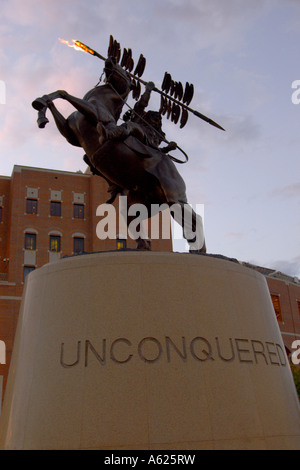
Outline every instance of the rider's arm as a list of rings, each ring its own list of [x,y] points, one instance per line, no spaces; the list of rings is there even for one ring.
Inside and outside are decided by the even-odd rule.
[[[138,114],[139,114],[143,113],[145,109],[148,105],[150,98],[151,92],[155,86],[156,85],[152,82],[148,82],[146,85],[146,89],[142,96],[141,97],[137,102],[134,107],[134,111]]]
[[[177,147],[177,146],[176,142],[171,141],[166,147],[160,148],[161,152],[165,153],[169,153],[168,152],[176,149]]]

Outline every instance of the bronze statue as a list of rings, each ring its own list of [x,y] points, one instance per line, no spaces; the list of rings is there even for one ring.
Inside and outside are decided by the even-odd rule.
[[[190,252],[206,252],[201,216],[200,218],[187,203],[185,184],[176,167],[173,160],[179,161],[167,153],[178,146],[173,142],[167,143],[167,147],[159,148],[160,143],[166,140],[161,127],[161,115],[167,112],[175,122],[178,117],[178,104],[173,106],[174,111],[170,110],[170,103],[163,100],[159,112],[145,110],[148,105],[151,91],[156,88],[152,82],[146,83],[145,92],[132,110],[124,116],[124,124],[117,125],[130,91],[138,98],[136,80],[126,68],[128,63],[132,66],[131,53],[124,66],[118,64],[119,52],[115,42],[110,42],[110,55],[105,61],[105,83],[94,87],[81,99],[73,96],[62,89],[34,100],[32,105],[38,112],[38,126],[43,129],[47,123],[46,110],[50,109],[58,129],[71,145],[82,147],[85,153],[84,159],[95,173],[107,180],[111,196],[108,202],[112,202],[119,193],[127,196],[128,207],[136,203],[145,204],[150,215],[152,204],[166,204],[170,207],[175,205],[180,209],[170,213],[184,228],[183,235],[190,245]],[[76,111],[66,118],[58,111],[53,102],[57,97],[66,100],[74,106]],[[148,249],[148,243],[141,238],[136,241],[138,249]],[[186,112],[181,121],[181,128],[186,123],[187,117]],[[165,75],[164,86],[170,86],[169,77]],[[190,216],[190,224],[185,221],[186,208]],[[128,226],[133,218],[127,217]],[[185,89],[191,91],[191,87]]]

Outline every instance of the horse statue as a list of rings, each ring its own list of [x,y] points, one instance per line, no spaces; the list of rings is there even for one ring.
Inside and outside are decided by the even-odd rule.
[[[143,204],[152,215],[151,209],[154,204],[158,206],[167,204],[173,217],[183,228],[183,237],[189,242],[190,252],[206,252],[202,221],[201,217],[197,215],[187,201],[185,184],[174,163],[167,151],[176,147],[173,142],[164,149],[152,148],[147,140],[147,130],[155,133],[155,117],[159,121],[156,129],[161,128],[161,116],[154,112],[148,112],[149,116],[148,123],[136,122],[126,122],[121,125],[117,124],[122,112],[123,107],[134,85],[129,73],[120,66],[114,57],[108,57],[104,63],[105,83],[96,86],[85,94],[82,99],[72,96],[64,90],[59,90],[34,100],[32,105],[38,112],[38,126],[43,129],[48,121],[45,113],[49,109],[60,132],[71,145],[82,147],[85,153],[84,159],[89,165],[93,173],[103,177],[108,183],[112,196],[108,202],[113,202],[117,193],[127,196],[128,211],[133,204]],[[58,98],[66,100],[77,109],[66,119],[58,110],[52,101]],[[137,249],[149,249],[149,243],[140,235],[137,239]],[[134,216],[127,216],[127,226],[133,221]],[[163,140],[164,135],[161,131],[159,141]],[[152,118],[152,127],[150,122]]]

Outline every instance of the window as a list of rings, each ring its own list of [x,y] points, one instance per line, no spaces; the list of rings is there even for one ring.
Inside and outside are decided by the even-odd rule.
[[[61,202],[55,201],[51,201],[50,204],[50,215],[53,216],[61,216]]]
[[[25,279],[28,274],[34,270],[35,270],[35,267],[33,266],[24,266],[23,275],[23,281],[25,281]]]
[[[73,207],[73,217],[76,218],[84,219],[84,204],[74,204]]]
[[[61,250],[61,237],[58,235],[50,235],[50,239],[49,250],[53,252],[60,252]]]
[[[2,206],[0,206],[0,222],[2,222]]]
[[[282,322],[283,321],[282,317],[280,301],[280,297],[279,295],[271,294],[271,297],[272,301],[276,316],[278,322]]]
[[[127,249],[126,248],[126,239],[118,239],[116,240],[117,250]]]
[[[36,234],[32,233],[25,233],[25,239],[24,248],[27,250],[36,250]]]
[[[37,199],[26,198],[26,213],[29,214],[37,214],[38,207],[38,203]]]
[[[297,300],[298,310],[299,316],[300,314],[300,301]]]
[[[73,240],[73,252],[76,253],[83,253],[84,251],[84,238],[80,237],[74,237]]]

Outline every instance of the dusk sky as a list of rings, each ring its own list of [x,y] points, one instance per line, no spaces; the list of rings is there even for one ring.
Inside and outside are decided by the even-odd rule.
[[[37,114],[30,104],[35,98],[62,88],[80,98],[98,82],[104,63],[87,53],[77,52],[61,43],[58,38],[79,40],[106,56],[110,33],[120,42],[122,48],[131,48],[136,62],[141,52],[148,62],[142,79],[154,82],[159,88],[166,70],[178,81],[194,83],[195,93],[190,106],[219,123],[226,131],[221,131],[190,114],[188,122],[183,129],[164,118],[163,127],[169,141],[174,140],[190,156],[187,164],[177,166],[186,183],[189,202],[194,206],[204,204],[206,242],[208,253],[219,254],[281,271],[287,274],[300,277],[300,163],[300,104],[292,103],[292,94],[300,98],[292,84],[300,78],[300,0],[71,0],[0,0],[1,11],[0,30],[0,175],[11,176],[14,164],[71,171],[86,170],[82,150],[67,143],[56,128],[52,116],[48,112],[49,124],[43,129],[37,129]],[[56,100],[57,107],[66,116],[74,110],[67,102]],[[153,94],[149,109],[159,109],[159,95]],[[174,250],[185,250],[183,241],[175,241]],[[172,154],[180,159],[182,155],[177,151]],[[135,102],[130,98],[128,102],[131,106]]]

